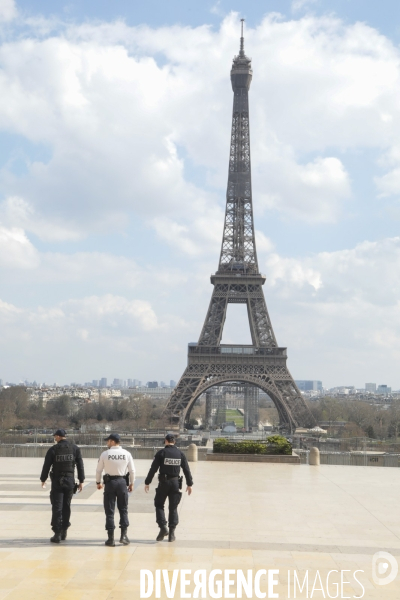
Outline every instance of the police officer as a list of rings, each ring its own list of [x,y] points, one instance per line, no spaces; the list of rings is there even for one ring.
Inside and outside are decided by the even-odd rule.
[[[134,465],[131,453],[120,447],[120,436],[116,433],[112,433],[106,438],[108,449],[101,454],[96,471],[96,483],[98,489],[102,489],[101,476],[104,469],[105,474],[103,478],[104,482],[104,508],[106,516],[106,523],[105,527],[108,533],[108,539],[104,545],[115,547],[114,535],[115,525],[114,520],[115,504],[116,500],[120,516],[120,526],[121,530],[120,543],[127,545],[130,543],[127,534],[127,530],[129,526],[128,513],[128,489],[131,493],[134,487],[135,473]],[[126,476],[129,472],[129,484]]]
[[[159,484],[156,490],[154,503],[156,510],[156,521],[160,529],[159,533],[156,540],[161,542],[168,534],[168,541],[171,542],[175,541],[175,529],[179,521],[177,508],[181,500],[182,493],[180,492],[182,480],[179,476],[181,467],[184,473],[187,487],[186,490],[189,496],[192,491],[193,482],[189,466],[186,457],[175,445],[175,436],[172,434],[167,434],[165,438],[165,448],[156,453],[148,474],[145,480],[145,491],[148,492],[150,484],[156,472],[159,468]],[[167,522],[165,516],[164,507],[167,496],[169,501],[169,516],[168,520],[169,530],[167,528]]]
[[[52,484],[50,494],[50,498],[52,506],[52,517],[51,524],[54,534],[49,540],[54,543],[59,543],[67,538],[67,530],[70,526],[71,502],[75,486],[74,469],[76,464],[79,482],[78,489],[82,491],[85,477],[83,462],[80,449],[74,444],[66,439],[66,433],[64,429],[58,429],[53,435],[56,444],[47,451],[40,479],[44,488],[51,467],[50,475]]]

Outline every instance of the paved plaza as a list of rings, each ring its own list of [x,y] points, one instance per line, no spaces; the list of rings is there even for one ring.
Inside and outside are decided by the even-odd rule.
[[[175,544],[154,542],[158,531],[155,523],[153,503],[154,481],[149,495],[145,495],[143,482],[151,461],[136,460],[137,486],[129,500],[130,546],[104,547],[105,537],[102,492],[96,489],[94,476],[96,459],[85,459],[87,479],[83,493],[74,497],[71,528],[67,540],[59,545],[51,544],[49,487],[43,492],[38,481],[43,459],[27,458],[0,458],[0,599],[51,600],[131,600],[139,597],[140,570],[175,569],[201,570],[226,569],[279,570],[278,583],[272,590],[284,599],[288,598],[288,578],[295,570],[300,581],[309,570],[310,589],[308,597],[323,598],[323,592],[311,589],[318,570],[327,598],[326,577],[331,570],[331,582],[335,581],[336,572],[345,571],[343,597],[361,596],[362,588],[353,578],[353,572],[361,570],[356,576],[365,589],[363,599],[400,599],[400,577],[383,587],[373,582],[372,557],[378,551],[390,552],[400,562],[400,469],[393,468],[290,465],[247,463],[190,463],[195,483],[192,497],[184,494],[180,509],[180,523]],[[266,590],[266,576],[262,575],[260,588]],[[296,597],[307,598],[305,588]],[[330,587],[331,597],[335,597],[335,587]],[[178,586],[174,598],[181,598]],[[167,597],[162,586],[161,598]]]

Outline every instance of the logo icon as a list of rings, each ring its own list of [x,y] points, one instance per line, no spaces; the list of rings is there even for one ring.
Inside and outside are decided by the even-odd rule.
[[[374,554],[372,561],[372,577],[375,584],[380,585],[386,585],[394,581],[398,573],[398,565],[397,561],[394,556],[387,552],[381,551]]]

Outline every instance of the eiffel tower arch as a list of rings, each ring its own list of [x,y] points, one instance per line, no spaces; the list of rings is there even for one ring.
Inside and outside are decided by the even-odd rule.
[[[225,218],[223,236],[218,270],[211,278],[211,283],[214,287],[205,321],[197,344],[188,344],[188,364],[167,404],[166,413],[171,423],[183,428],[198,397],[213,386],[228,383],[251,384],[258,387],[269,395],[277,408],[281,425],[291,431],[304,422],[313,422],[313,418],[286,365],[287,356],[286,349],[278,346],[268,312],[262,287],[267,279],[259,271],[254,232],[251,178],[249,111],[248,94],[252,78],[251,59],[244,54],[243,19],[239,55],[234,57],[231,72],[231,81],[234,95]],[[246,303],[252,341],[252,345],[227,345],[221,343],[228,303]]]

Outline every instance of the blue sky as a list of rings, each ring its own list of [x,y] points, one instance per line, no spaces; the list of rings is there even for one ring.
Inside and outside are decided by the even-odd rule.
[[[246,2],[245,9],[237,2],[61,2],[0,0],[0,377],[5,380],[84,381],[101,378],[178,379],[185,366],[186,344],[198,338],[211,293],[209,275],[216,270],[222,233],[232,99],[229,77],[231,59],[238,49],[240,16],[246,17],[246,52],[252,57],[254,74],[250,93],[254,212],[260,268],[267,276],[265,295],[279,344],[288,347],[289,367],[295,378],[321,379],[326,386],[352,384],[362,387],[368,379],[400,388],[398,369],[400,334],[400,149],[399,4],[358,0]],[[249,337],[244,307],[230,307],[223,341],[246,342]]]
[[[36,16],[40,14],[47,18],[54,16],[64,19],[68,18],[78,22],[96,20],[96,19],[110,21],[121,18],[133,26],[145,23],[153,27],[178,24],[196,27],[206,23],[218,28],[222,17],[233,11],[243,14],[250,26],[255,26],[267,13],[278,12],[287,18],[297,17],[310,9],[315,15],[335,14],[348,23],[362,21],[375,28],[396,41],[400,33],[399,27],[400,5],[393,0],[384,0],[378,3],[371,0],[322,0],[298,2],[298,7],[290,0],[266,0],[262,2],[254,0],[247,0],[246,3],[222,0],[201,2],[188,0],[161,2],[157,0],[149,0],[145,2],[133,2],[129,0],[97,0],[77,2],[61,2],[57,0],[22,0],[17,4],[27,15]]]

